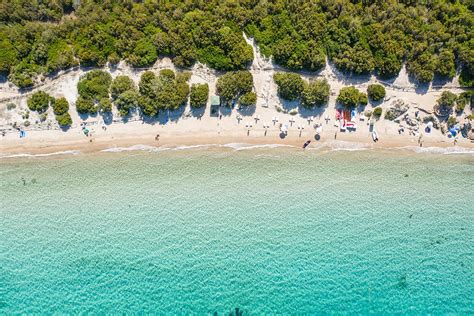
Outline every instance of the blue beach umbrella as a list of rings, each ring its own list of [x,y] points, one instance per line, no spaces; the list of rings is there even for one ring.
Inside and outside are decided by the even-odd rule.
[[[454,127],[453,127],[449,129],[449,133],[450,132],[452,136],[456,136],[457,134],[457,129]]]

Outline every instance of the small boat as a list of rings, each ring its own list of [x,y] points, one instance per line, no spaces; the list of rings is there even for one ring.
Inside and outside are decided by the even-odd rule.
[[[376,130],[373,130],[372,133],[372,138],[374,142],[377,142],[378,140],[378,136]]]
[[[303,145],[303,147],[301,148],[305,149],[311,142],[311,140],[307,140]]]

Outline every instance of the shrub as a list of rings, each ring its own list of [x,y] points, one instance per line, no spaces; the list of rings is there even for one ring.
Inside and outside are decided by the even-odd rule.
[[[366,94],[364,98],[362,93],[357,89],[353,86],[349,86],[351,87],[345,87],[341,89],[337,98],[337,101],[346,107],[354,107],[360,103],[360,101],[365,101],[366,97]]]
[[[141,95],[139,96],[138,105],[142,113],[143,114],[147,116],[153,117],[154,116],[158,113],[158,110],[156,106],[154,105],[152,100],[145,96]]]
[[[362,93],[362,91],[359,95],[359,103],[362,105],[367,105],[368,102],[368,98],[366,93]]]
[[[70,114],[66,112],[66,113],[60,115],[56,115],[56,119],[58,123],[61,127],[64,127],[72,125],[72,120]]]
[[[239,99],[240,106],[253,106],[255,105],[257,100],[257,96],[256,93],[252,92],[249,92],[245,94]]]
[[[224,103],[230,104],[233,100],[237,101],[242,95],[252,91],[253,85],[253,78],[252,74],[248,71],[237,71],[235,72],[229,72],[220,77],[217,82],[216,87],[217,92],[223,99]]]
[[[370,118],[372,115],[372,111],[368,110],[367,109],[364,113],[364,115],[368,118]]]
[[[134,91],[128,90],[119,95],[115,102],[116,107],[119,111],[120,115],[124,117],[130,114],[130,111],[134,109],[138,106],[139,102],[139,97],[138,93]]]
[[[466,104],[464,100],[463,99],[459,100],[458,98],[458,101],[456,103],[456,112],[461,113],[464,111]]]
[[[78,83],[78,88],[79,96],[85,99],[88,99],[93,101],[97,101],[105,97],[109,97],[109,92],[110,86],[112,79],[109,73],[104,71],[98,70],[92,70],[83,76]]]
[[[48,109],[51,99],[50,95],[42,91],[39,91],[35,93],[27,100],[27,105],[30,110],[39,112],[40,113],[44,112]]]
[[[304,88],[304,82],[302,78],[298,74],[292,73],[276,73],[273,78],[278,87],[278,95],[282,98],[286,100],[290,100],[290,101],[298,99],[301,95]]]
[[[162,69],[164,70],[160,70],[159,74],[162,78],[170,80],[174,80],[176,77],[174,71],[170,69]]]
[[[374,101],[378,101],[382,100],[385,96],[386,95],[386,91],[383,85],[377,84],[371,84],[368,86],[367,93],[369,98]]]
[[[190,103],[191,107],[199,108],[201,107],[205,107],[207,103],[209,92],[209,87],[207,83],[203,83],[205,84],[193,84],[191,87],[190,99]]]
[[[53,104],[53,110],[55,115],[61,115],[67,113],[69,109],[69,104],[67,100],[63,97],[63,98],[56,99],[54,103]]]
[[[124,92],[130,90],[136,91],[136,87],[134,82],[130,77],[126,76],[117,76],[112,82],[111,87],[110,85],[111,95],[113,99],[114,99]]]
[[[383,111],[381,107],[376,107],[373,111],[372,113],[374,117],[378,119],[379,118],[381,117]]]
[[[30,124],[30,121],[26,120],[27,121],[24,121],[23,125],[26,127],[30,126],[31,122]]]
[[[16,104],[12,103],[8,103],[6,107],[8,109],[6,110],[11,110],[16,108]]]
[[[132,53],[128,56],[127,61],[135,67],[144,67],[152,65],[156,61],[158,57],[158,52],[157,54],[156,48],[151,41],[146,38],[140,38],[136,43]]]
[[[94,102],[90,99],[83,98],[80,95],[76,101],[76,111],[82,114],[91,113],[96,113],[97,111],[96,107],[94,106]]]
[[[112,103],[110,99],[108,98],[102,98],[99,102],[98,107],[98,111],[100,111],[102,113],[108,113],[112,111]]]
[[[443,91],[442,95],[441,96],[437,101],[437,103],[440,107],[451,108],[453,107],[457,99],[457,95],[449,91]]]
[[[316,106],[321,106],[326,103],[327,103],[329,99],[330,87],[326,79],[319,79],[310,82],[309,84],[305,84],[303,90],[301,94],[301,105],[306,108],[313,108]]]
[[[452,116],[450,116],[447,121],[448,127],[451,127],[457,124],[457,122],[456,117]]]

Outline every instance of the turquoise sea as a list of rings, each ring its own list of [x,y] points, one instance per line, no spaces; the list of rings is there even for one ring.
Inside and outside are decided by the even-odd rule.
[[[305,151],[293,148],[257,148],[245,150],[226,148],[199,148],[151,152],[143,151],[0,159],[0,314],[102,313],[229,314],[237,308],[245,314],[474,314],[474,155],[419,154],[406,151]]]

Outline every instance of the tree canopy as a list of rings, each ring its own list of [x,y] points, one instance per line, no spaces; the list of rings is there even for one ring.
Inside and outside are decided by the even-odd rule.
[[[243,95],[252,91],[253,87],[253,78],[252,74],[248,71],[238,71],[234,72],[229,72],[221,76],[218,80],[216,86],[217,93],[223,98],[223,102],[227,104],[231,104],[232,102],[237,101]]]
[[[203,83],[205,84],[194,84],[191,86],[190,99],[190,103],[191,107],[199,108],[204,107],[205,107],[208,99],[209,91],[209,87],[207,83]]]
[[[175,74],[171,69],[162,69],[157,77],[153,71],[147,71],[142,74],[139,84],[139,95],[138,104],[143,114],[149,116],[153,116],[157,114],[159,110],[174,110],[186,103],[189,93],[189,88],[188,81],[190,77],[190,73],[181,73]]]
[[[351,87],[342,87],[337,98],[337,101],[343,105],[348,108],[357,106],[359,104],[367,104],[367,96],[366,94],[361,92],[356,88],[353,86],[349,86]]]
[[[78,82],[78,90],[79,96],[76,102],[76,108],[79,113],[88,113],[92,114],[96,113],[98,109],[96,105],[101,99],[105,98],[109,98],[110,86],[112,81],[112,77],[108,72],[99,70],[92,70],[84,75]]]
[[[440,98],[437,100],[437,104],[441,107],[450,108],[454,107],[455,104],[457,100],[457,95],[449,91],[443,91]]]
[[[386,93],[385,88],[383,85],[379,84],[370,84],[367,89],[367,91],[368,97],[374,101],[379,101],[383,99],[385,97]]]
[[[292,73],[276,73],[273,78],[278,87],[278,94],[281,98],[292,101],[298,99],[303,91],[305,82],[303,80],[298,74]]]
[[[40,113],[44,112],[48,109],[50,102],[53,99],[50,95],[43,91],[39,91],[35,93],[31,96],[31,97],[27,99],[27,104],[28,108],[32,111],[36,111]]]
[[[126,76],[117,76],[112,82],[110,89],[111,91],[111,96],[114,100],[115,99],[121,94],[124,92],[129,90],[136,91],[136,86],[134,82],[130,77]]]
[[[249,92],[245,94],[239,99],[239,104],[242,106],[254,106],[256,105],[257,97],[256,93],[252,92]]]
[[[301,106],[308,108],[313,108],[317,106],[321,106],[329,101],[330,86],[326,79],[318,79],[305,84],[301,96]]]
[[[63,98],[56,99],[53,104],[53,110],[56,117],[56,119],[58,123],[61,127],[66,127],[72,125],[72,120],[70,115],[68,111],[69,109],[69,104],[67,100],[63,97]]]
[[[177,67],[188,67],[199,61],[217,70],[242,70],[252,61],[253,53],[243,36],[243,32],[254,38],[265,56],[272,56],[277,64],[293,69],[319,70],[325,65],[326,58],[341,70],[357,73],[375,72],[383,77],[394,77],[406,59],[408,72],[419,81],[430,81],[435,76],[452,77],[457,67],[461,69],[460,84],[472,86],[474,70],[474,45],[472,34],[474,19],[471,2],[465,0],[413,1],[394,1],[316,0],[312,1],[294,0],[251,1],[247,0],[223,1],[218,0],[200,1],[109,1],[87,0],[80,1],[64,0],[58,1],[4,0],[0,6],[0,72],[8,74],[11,81],[20,87],[26,87],[34,84],[38,74],[48,73],[80,64],[86,66],[103,66],[107,62],[116,63],[120,60],[125,60],[135,67],[145,67],[153,64],[159,56],[170,56]]]

